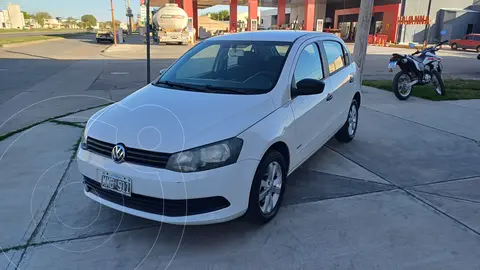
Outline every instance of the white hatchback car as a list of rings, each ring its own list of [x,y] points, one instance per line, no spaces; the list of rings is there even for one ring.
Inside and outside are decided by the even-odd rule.
[[[166,70],[155,81],[120,101],[99,111],[88,121],[78,153],[78,167],[84,178],[86,195],[97,202],[132,215],[173,224],[206,224],[226,221],[245,215],[254,222],[266,223],[275,216],[281,204],[288,176],[329,140],[334,135],[340,142],[348,142],[355,136],[361,99],[357,68],[343,41],[334,35],[324,33],[295,31],[260,31],[213,37],[193,47]]]

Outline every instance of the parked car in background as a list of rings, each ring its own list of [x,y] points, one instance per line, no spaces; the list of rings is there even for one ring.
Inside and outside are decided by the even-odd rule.
[[[224,222],[244,215],[255,223],[265,223],[271,220],[280,208],[289,176],[332,137],[343,143],[351,141],[356,133],[361,98],[358,68],[342,40],[333,34],[298,31],[259,31],[217,36],[203,41],[188,51],[166,70],[162,70],[158,79],[120,101],[101,110],[91,117],[86,126],[77,155],[78,167],[84,178],[86,196],[104,205],[123,212],[145,218],[180,225]]]
[[[96,35],[96,39],[97,43],[104,42],[109,42],[114,43],[114,37],[112,32],[110,31],[98,31]]]
[[[480,52],[480,34],[468,34],[462,39],[454,39],[450,40],[450,45],[452,50],[456,50],[459,48],[466,50],[467,49],[473,49],[477,51],[478,52]]]

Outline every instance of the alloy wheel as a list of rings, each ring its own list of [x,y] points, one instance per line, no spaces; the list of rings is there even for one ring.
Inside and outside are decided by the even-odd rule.
[[[350,109],[348,121],[348,132],[350,137],[352,137],[354,134],[356,130],[357,124],[357,107],[354,105],[352,105]]]
[[[265,214],[270,214],[274,210],[277,205],[279,200],[283,182],[283,178],[281,165],[276,161],[272,161],[267,167],[267,169],[261,181],[259,195],[259,203],[261,211]]]
[[[398,82],[398,91],[401,96],[405,97],[409,95],[413,87],[408,85],[410,82],[411,81],[409,76],[407,74],[403,74],[399,77]]]

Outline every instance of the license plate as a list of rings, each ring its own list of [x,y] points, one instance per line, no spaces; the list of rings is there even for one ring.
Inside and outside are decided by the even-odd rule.
[[[175,36],[170,37],[173,39],[177,39],[177,37]]]
[[[101,187],[104,189],[110,190],[127,196],[131,196],[131,188],[132,184],[131,183],[131,179],[123,177],[117,177],[105,172],[105,173],[102,174],[101,181]]]
[[[388,69],[392,69],[396,67],[397,63],[397,61],[391,61],[390,63],[389,61],[388,68]]]

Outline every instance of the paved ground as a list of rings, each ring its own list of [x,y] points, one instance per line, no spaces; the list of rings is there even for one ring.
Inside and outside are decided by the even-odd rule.
[[[0,141],[0,227],[4,233],[0,234],[0,247],[4,252],[0,259],[0,269],[152,269],[319,269],[479,269],[480,245],[480,126],[474,125],[480,117],[480,100],[432,102],[416,98],[401,103],[388,92],[365,87],[357,136],[353,142],[344,145],[332,140],[289,178],[284,204],[275,220],[263,227],[254,226],[241,219],[218,225],[190,227],[166,225],[126,215],[99,205],[83,196],[82,178],[77,169],[74,154],[84,121],[99,108],[91,109],[38,125]],[[12,124],[0,126],[0,134],[36,120],[100,104],[106,101],[97,98],[117,99],[132,91],[142,81],[129,79],[141,74],[142,62],[138,60],[112,60],[98,52],[105,47],[73,39],[65,41],[69,50],[99,50],[89,60],[67,59],[58,45],[57,58],[38,71],[38,82],[30,81],[25,90],[13,82],[6,93],[15,93],[13,97],[5,97],[0,104],[0,116],[21,108],[29,101],[61,95],[77,95],[37,103],[10,119]],[[13,69],[20,74],[23,69],[35,73],[34,65]],[[54,62],[67,60],[68,66],[55,66]],[[155,62],[157,69],[167,63]],[[6,62],[13,64],[17,61],[11,58]],[[23,48],[22,53],[29,53],[29,48]],[[88,93],[96,98],[82,97]],[[10,53],[2,51],[0,57]]]

